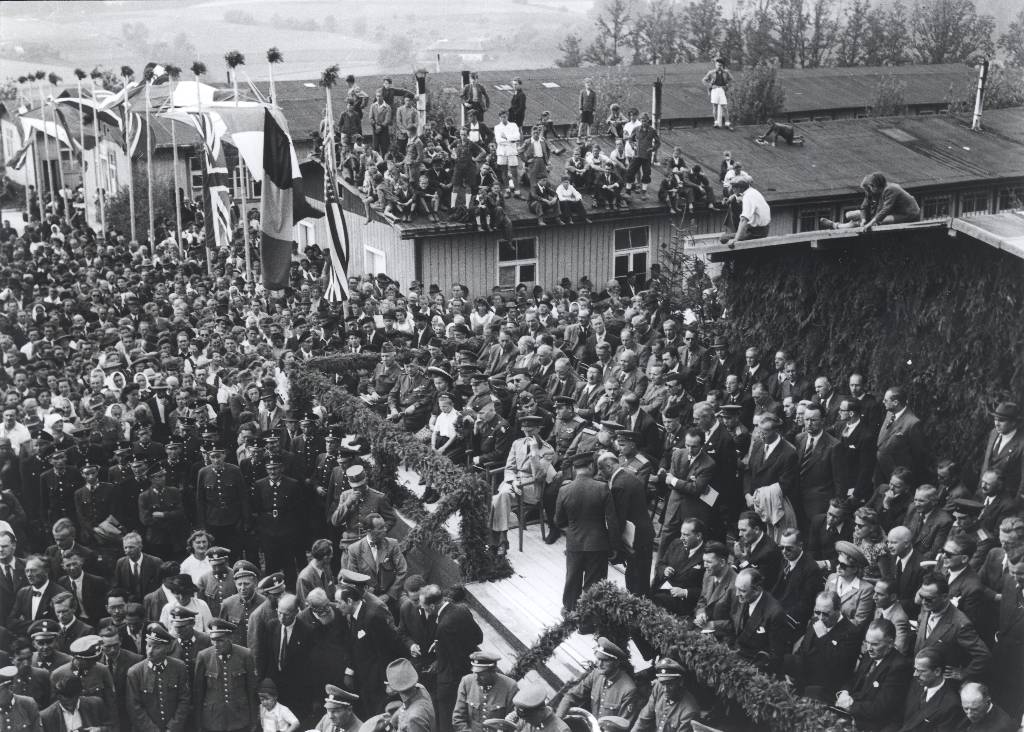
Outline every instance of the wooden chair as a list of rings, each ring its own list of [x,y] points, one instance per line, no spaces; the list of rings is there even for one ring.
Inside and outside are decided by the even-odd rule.
[[[532,482],[521,487],[519,494],[516,498],[516,505],[515,509],[518,526],[518,551],[523,552],[524,533],[527,523],[526,511],[533,506],[537,506],[539,510],[538,518],[542,539],[546,538],[545,514],[542,499],[542,490],[538,491],[532,486],[536,485]],[[488,481],[492,489],[492,495],[496,492],[503,481],[504,471],[504,466],[489,468],[478,466],[472,468]]]

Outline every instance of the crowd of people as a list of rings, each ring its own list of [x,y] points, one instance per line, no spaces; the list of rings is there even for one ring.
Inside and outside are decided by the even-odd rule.
[[[696,210],[718,210],[715,190],[700,165],[685,164],[681,148],[675,148],[671,161],[659,166],[661,140],[651,115],[635,107],[624,110],[618,102],[610,102],[603,123],[595,117],[600,101],[590,78],[585,79],[579,97],[578,125],[561,137],[548,110],[527,123],[527,99],[521,78],[513,78],[507,107],[492,109],[487,89],[475,71],[461,93],[463,124],[450,115],[440,124],[431,119],[421,120],[413,91],[395,88],[388,77],[371,97],[349,76],[344,111],[336,122],[335,154],[342,177],[363,194],[368,218],[372,209],[400,222],[422,221],[468,223],[483,231],[511,229],[512,221],[505,202],[510,198],[523,199],[539,225],[589,222],[587,210],[630,208],[635,197],[646,204],[654,166],[664,167],[656,198],[674,215],[692,216]],[[716,118],[715,126],[730,128],[725,93],[732,79],[721,58],[705,79]],[[749,178],[730,162],[719,176],[724,200],[733,194],[724,179],[726,172]],[[735,232],[739,221],[739,195],[724,210],[736,210],[725,226]],[[552,170],[552,157],[566,156],[560,171]],[[488,112],[496,117],[491,127],[484,121]]]
[[[378,413],[494,484],[489,521],[493,553],[507,554],[510,529],[536,516],[548,544],[565,543],[563,609],[573,610],[582,591],[622,564],[627,588],[719,639],[766,672],[852,716],[862,730],[1016,729],[1021,718],[1024,656],[1024,432],[1017,403],[997,405],[980,475],[968,475],[956,455],[934,455],[902,387],[889,385],[878,400],[859,373],[843,374],[844,389],[790,352],[742,351],[670,308],[668,279],[655,264],[642,283],[563,278],[557,285],[482,293],[368,275],[350,278],[351,298],[342,305],[324,300],[316,249],[296,257],[288,290],[270,294],[243,277],[240,247],[203,259],[201,232],[182,232],[183,252],[165,223],[151,246],[61,218],[59,205],[18,233],[5,222],[0,230],[0,343],[4,383],[0,449],[0,715],[5,729],[208,730],[381,730],[561,730],[581,706],[606,730],[684,730],[709,704],[675,658],[658,658],[648,678],[632,678],[627,652],[607,639],[598,641],[596,666],[551,707],[543,687],[502,675],[458,587],[441,588],[412,569],[391,531],[399,520],[386,495],[370,483],[369,436],[349,435],[317,401],[301,414],[294,406],[290,378],[297,364],[326,353],[377,354],[375,368],[338,373],[337,382]],[[496,195],[519,175],[506,154]],[[712,298],[713,283],[699,271],[688,285]],[[724,162],[733,191],[750,185]],[[639,633],[633,640],[646,657],[655,652]],[[892,184],[871,180],[875,200]],[[633,160],[642,193],[646,167]]]

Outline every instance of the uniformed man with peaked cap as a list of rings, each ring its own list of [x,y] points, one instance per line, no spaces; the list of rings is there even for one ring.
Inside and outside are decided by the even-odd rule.
[[[672,732],[683,729],[688,729],[688,723],[699,715],[700,709],[694,696],[685,688],[684,669],[678,662],[670,658],[660,658],[655,665],[656,677],[649,699],[639,714],[632,732]]]
[[[354,712],[353,705],[359,699],[358,695],[331,684],[326,684],[325,691],[324,706],[326,711],[315,727],[316,732],[357,732],[363,723]]]
[[[622,667],[628,659],[628,654],[620,647],[607,638],[601,636],[596,650],[597,668],[589,672],[563,696],[557,710],[558,716],[563,716],[570,707],[581,707],[589,710],[595,717],[612,716],[621,716],[631,721],[636,717],[638,696],[636,685],[631,677]]]
[[[461,679],[458,690],[452,720],[453,732],[483,732],[485,720],[492,718],[502,718],[513,711],[512,701],[519,689],[516,681],[500,672],[497,666],[500,655],[486,651],[477,651],[470,654],[471,672]]]
[[[175,642],[169,632],[159,623],[149,623],[145,633],[147,658],[133,665],[127,672],[127,707],[133,730],[158,730],[162,732],[186,732],[192,706],[189,691],[191,684],[185,662],[168,656]]]

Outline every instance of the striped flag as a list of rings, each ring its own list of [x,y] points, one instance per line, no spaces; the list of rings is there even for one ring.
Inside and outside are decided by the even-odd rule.
[[[77,110],[86,124],[92,125],[92,114],[97,114],[99,123],[120,129],[122,125],[122,121],[119,115],[102,105],[102,100],[108,98],[112,93],[97,88],[95,98],[85,89],[81,97],[73,96],[70,90],[63,91],[55,100],[57,105],[72,108]]]
[[[229,176],[226,160],[221,142],[222,132],[212,113],[190,115],[204,142],[204,169],[205,187],[208,193],[204,198],[204,208],[207,214],[207,236],[212,238],[212,242],[219,250],[230,247],[232,239],[232,232],[229,185]]]
[[[121,108],[122,114],[122,127],[124,139],[123,149],[129,157],[134,158],[144,154],[145,127],[146,123],[142,115]]]
[[[328,249],[330,266],[329,271],[328,284],[325,290],[325,298],[331,302],[340,302],[348,299],[350,295],[347,273],[349,258],[349,239],[346,223],[337,193],[337,183],[329,176],[325,176],[325,194],[326,216],[330,238]]]
[[[25,144],[9,159],[5,163],[5,167],[15,170],[20,170],[23,166],[28,157],[28,153],[32,145],[32,139],[27,137]]]
[[[269,290],[279,290],[288,287],[293,237],[294,215],[294,195],[301,190],[301,173],[284,116],[277,108],[266,107],[264,111],[263,168],[263,179],[261,205],[261,231],[260,254],[263,284]]]

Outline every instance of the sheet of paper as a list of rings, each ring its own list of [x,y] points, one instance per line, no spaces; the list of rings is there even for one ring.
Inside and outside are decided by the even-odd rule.
[[[704,502],[710,507],[714,506],[719,496],[719,492],[712,487],[709,486],[706,492],[700,496],[700,500]]]
[[[632,549],[634,545],[636,527],[634,523],[627,520],[624,525],[621,536],[622,541],[625,546]]]

